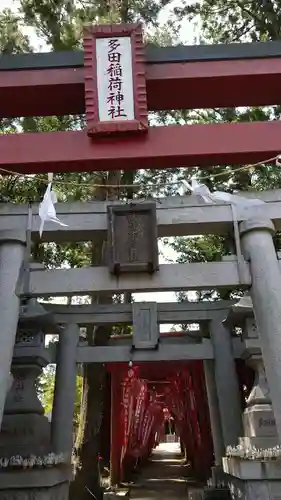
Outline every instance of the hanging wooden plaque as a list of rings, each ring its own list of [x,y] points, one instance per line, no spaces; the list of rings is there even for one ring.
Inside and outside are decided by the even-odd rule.
[[[148,123],[145,66],[145,49],[143,39],[143,32],[141,24],[122,24],[118,25],[109,25],[91,26],[86,28],[84,36],[85,97],[87,129],[89,136],[129,133],[133,132],[137,133],[147,131]]]
[[[123,272],[145,272],[154,273],[158,268],[157,224],[156,221],[156,203],[138,203],[140,204],[116,205],[108,206],[108,233],[109,255],[109,263],[110,271],[117,275]]]

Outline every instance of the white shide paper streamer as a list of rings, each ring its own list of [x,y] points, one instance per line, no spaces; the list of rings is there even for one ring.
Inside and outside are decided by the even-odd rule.
[[[45,222],[49,221],[54,222],[62,226],[67,227],[67,224],[62,223],[57,217],[55,207],[56,202],[57,204],[57,198],[56,193],[52,190],[52,186],[53,174],[48,174],[48,185],[42,201],[39,206],[39,216],[41,220],[39,231],[40,237],[42,237]]]

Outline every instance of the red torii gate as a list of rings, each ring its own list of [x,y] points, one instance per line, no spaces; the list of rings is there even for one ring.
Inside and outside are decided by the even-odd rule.
[[[201,166],[255,162],[265,160],[280,153],[280,143],[281,123],[274,122],[171,126],[147,128],[146,133],[131,135],[133,125],[126,130],[124,123],[106,137],[91,137],[86,130],[78,131],[0,135],[0,168],[15,172],[28,173],[105,170]],[[192,47],[147,48],[146,54],[139,39],[141,58],[139,64],[141,71],[137,74],[134,91],[141,85],[143,94],[143,116],[146,116],[146,99],[148,110],[186,109],[214,107],[281,104],[281,43],[269,43]],[[61,115],[83,113],[97,115],[98,91],[92,74],[97,74],[94,41],[97,34],[103,38],[130,35],[138,27],[103,27],[87,33],[88,40],[86,72],[83,63],[83,54],[79,52],[58,54],[31,54],[19,56],[2,56],[0,63],[0,88],[1,102],[0,117]],[[201,386],[195,376],[194,390],[200,395],[199,407],[206,416],[206,399]],[[118,453],[113,453],[112,461],[116,471],[120,465]],[[112,438],[117,438],[117,429],[113,429]],[[114,395],[118,405],[118,386]],[[88,92],[92,93],[90,106]]]
[[[264,122],[150,127],[147,134],[139,136],[112,137],[93,141],[85,131],[78,131],[0,135],[0,168],[25,173],[128,169],[203,166],[222,164],[250,163],[265,160],[280,153],[281,122]],[[144,53],[144,64],[148,110],[160,110],[234,106],[281,104],[281,42],[265,43],[163,48],[147,47]],[[85,113],[83,52],[66,53],[28,54],[2,57],[0,63],[0,88],[1,102],[0,117],[63,115]]]

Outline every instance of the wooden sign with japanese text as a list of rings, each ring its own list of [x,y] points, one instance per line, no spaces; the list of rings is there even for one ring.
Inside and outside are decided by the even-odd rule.
[[[122,204],[108,205],[108,247],[109,269],[113,274],[118,275],[122,273],[143,272],[153,273],[158,270],[157,222],[156,217],[156,206],[155,201],[135,204]]]
[[[89,136],[115,134],[146,131],[148,127],[147,103],[145,69],[145,52],[142,27],[139,23],[130,25],[108,25],[94,26],[86,28],[84,38],[85,95],[87,129]]]

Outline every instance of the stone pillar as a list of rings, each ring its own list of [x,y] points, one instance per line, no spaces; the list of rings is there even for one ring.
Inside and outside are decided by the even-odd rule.
[[[56,372],[54,400],[52,415],[52,444],[53,448],[56,453],[65,453],[69,458],[71,457],[73,442],[73,420],[76,391],[76,378],[77,374],[76,357],[76,352],[79,339],[79,325],[75,324],[68,324],[61,332],[59,336],[59,342],[57,350]]]
[[[274,231],[274,226],[270,220],[257,219],[245,221],[240,224],[240,230],[242,247],[245,258],[250,261],[250,269],[252,280],[252,285],[250,290],[260,341],[261,348],[268,382],[280,445],[281,443],[281,330],[281,280],[280,263],[278,262],[272,238]]]
[[[215,378],[221,418],[222,429],[225,447],[229,445],[237,445],[239,437],[242,435],[242,416],[241,401],[237,376],[234,357],[233,356],[232,339],[230,331],[225,326],[220,319],[210,321],[210,334],[214,350],[215,362]]]
[[[17,230],[0,232],[0,316],[1,320],[0,343],[0,427],[2,421],[10,370],[18,322],[20,302],[16,293],[16,289],[23,260],[25,247],[26,235],[25,231]]]
[[[224,455],[225,450],[224,447],[224,443],[222,431],[221,421],[218,398],[215,377],[215,369],[213,360],[204,360],[204,371],[205,375],[206,389],[207,393],[211,427],[212,437],[214,449],[215,463],[216,466],[222,466],[222,458]]]

